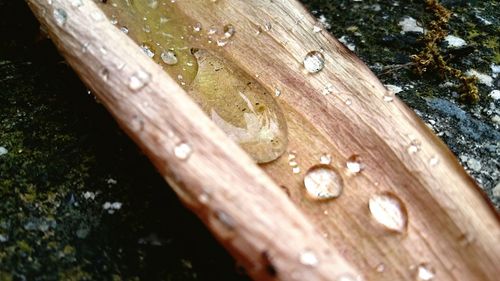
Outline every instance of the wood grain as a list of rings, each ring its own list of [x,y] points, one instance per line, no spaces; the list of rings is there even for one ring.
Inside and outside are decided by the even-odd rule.
[[[342,274],[363,275],[366,280],[416,280],[416,265],[427,263],[436,271],[436,280],[497,280],[500,270],[497,265],[500,258],[500,228],[498,216],[446,146],[398,98],[388,103],[384,97],[390,94],[365,65],[341,44],[324,31],[313,33],[314,19],[295,0],[266,1],[221,0],[207,6],[198,1],[177,1],[179,8],[204,26],[233,24],[237,31],[232,41],[219,51],[272,91],[279,89],[282,93],[278,99],[287,119],[289,131],[289,151],[294,152],[302,173],[293,174],[286,155],[260,169],[234,144],[217,129],[174,81],[152,62],[127,38],[105,20],[96,20],[100,12],[91,1],[82,1],[83,6],[75,7],[66,1],[30,1],[31,7],[42,23],[48,26],[52,37],[69,62],[133,139],[141,146],[185,203],[201,218],[220,240],[245,266],[252,277],[258,280],[338,280]],[[343,176],[344,192],[339,198],[326,202],[313,201],[304,195],[303,178],[305,171],[318,162],[323,153],[332,154],[332,164]],[[392,192],[403,201],[408,213],[408,229],[402,234],[388,232],[373,220],[367,208],[369,197],[380,192]],[[313,75],[303,72],[302,59],[311,50],[322,50],[327,64],[321,72]],[[151,81],[135,92],[128,87],[130,77],[140,71],[151,74]],[[364,167],[360,174],[352,174],[345,167],[346,160],[353,155],[358,155]],[[194,150],[186,161],[174,156],[175,147],[185,142]],[[320,262],[315,266],[304,265],[298,257],[306,251],[314,253]],[[61,26],[56,25],[53,15],[57,9],[65,10],[68,20]],[[256,36],[256,30],[270,24],[271,29]],[[407,151],[411,144],[418,148],[414,154]],[[262,170],[273,179],[274,184]]]

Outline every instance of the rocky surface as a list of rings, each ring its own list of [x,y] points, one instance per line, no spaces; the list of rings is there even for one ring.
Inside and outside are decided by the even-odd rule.
[[[128,138],[123,134],[109,115],[84,87],[48,41],[39,38],[39,27],[24,2],[0,0],[0,25],[2,37],[0,44],[0,197],[0,281],[15,280],[249,280],[240,273],[232,260],[192,214],[184,209],[148,161]],[[449,64],[479,78],[480,103],[473,105],[459,103],[454,79],[446,79],[433,74],[418,77],[407,67],[393,67],[408,64],[410,56],[424,48],[418,40],[432,16],[421,1],[377,1],[371,0],[337,1],[312,0],[304,2],[324,26],[362,58],[389,87],[424,119],[428,124],[449,146],[496,205],[500,206],[499,163],[500,122],[499,31],[500,8],[497,1],[442,1],[454,13],[449,25],[449,35],[441,47],[444,53],[453,55]]]

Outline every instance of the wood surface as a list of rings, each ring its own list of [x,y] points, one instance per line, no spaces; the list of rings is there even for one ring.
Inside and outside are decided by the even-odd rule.
[[[289,132],[289,153],[293,153],[301,173],[293,173],[287,153],[275,161],[258,167],[208,119],[179,86],[136,47],[133,42],[107,21],[92,1],[81,0],[82,6],[73,5],[80,1],[28,0],[30,6],[41,22],[48,27],[51,37],[70,64],[147,155],[185,203],[202,219],[223,244],[245,267],[255,280],[343,280],[341,276],[361,277],[365,280],[417,280],[418,264],[427,264],[435,273],[434,280],[496,280],[500,274],[500,228],[498,215],[449,150],[410,109],[395,97],[388,102],[390,94],[365,65],[352,53],[325,31],[313,32],[315,21],[299,3],[292,0],[267,1],[220,0],[215,3],[201,4],[207,1],[177,1],[179,8],[205,26],[231,24],[236,28],[234,39],[220,50],[222,54],[255,78],[270,91],[281,90],[278,101],[286,116]],[[344,186],[342,195],[334,200],[319,202],[305,196],[303,178],[308,168],[316,164],[323,153],[331,154],[331,165],[342,175]],[[370,196],[390,191],[404,203],[408,217],[408,226],[403,233],[390,232],[375,221],[367,208]],[[312,50],[321,51],[325,57],[325,68],[317,74],[305,73],[302,63],[305,55]],[[129,79],[138,73],[148,73],[149,81],[138,90],[132,90]],[[346,168],[346,160],[356,154],[363,166],[361,173],[351,173]],[[187,143],[193,151],[186,160],[179,159],[173,151],[182,143]],[[313,253],[318,262],[308,265],[302,258],[304,253]],[[64,24],[56,23],[61,9],[68,16]],[[255,36],[266,25],[272,28]]]

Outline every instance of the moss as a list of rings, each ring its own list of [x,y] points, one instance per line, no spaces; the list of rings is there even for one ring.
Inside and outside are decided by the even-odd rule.
[[[477,79],[473,77],[468,77],[464,75],[462,71],[449,65],[443,55],[439,45],[448,33],[448,23],[452,14],[450,11],[443,6],[436,0],[425,0],[427,7],[433,14],[434,18],[427,26],[426,32],[420,40],[424,43],[424,48],[418,53],[410,56],[413,62],[412,66],[419,75],[429,72],[434,72],[438,74],[442,77],[450,76],[456,79],[461,83],[458,89],[461,94],[460,99],[465,102],[472,103],[477,103],[479,100],[479,91],[477,85]]]

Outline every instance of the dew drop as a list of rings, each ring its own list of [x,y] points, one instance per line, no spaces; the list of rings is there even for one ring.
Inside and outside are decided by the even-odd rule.
[[[414,154],[420,151],[420,142],[416,140],[412,140],[410,144],[407,148],[407,152],[410,154]]]
[[[198,22],[194,24],[193,27],[193,31],[196,32],[200,32],[202,29],[202,24]]]
[[[186,143],[179,143],[179,144],[175,146],[174,151],[175,156],[179,159],[184,160],[188,159],[192,152],[192,149],[190,145]]]
[[[146,44],[143,44],[140,46],[142,50],[148,57],[153,58],[155,55],[156,54],[152,51],[150,46]]]
[[[417,266],[417,279],[423,281],[429,281],[434,279],[435,275],[435,270],[430,264],[426,263],[422,263]]]
[[[176,54],[172,51],[166,51],[162,53],[161,56],[162,61],[168,65],[174,65],[178,63],[178,60]]]
[[[343,188],[343,182],[341,177],[338,173],[332,166],[323,164],[319,164],[312,167],[307,171],[304,177],[304,185],[309,196],[314,199],[319,200],[324,200],[336,198],[340,196],[342,192]]]
[[[123,32],[123,33],[128,34],[129,31],[127,27],[123,26],[119,29]]]
[[[286,151],[288,140],[286,121],[280,108],[274,99],[272,94],[266,91],[259,83],[228,61],[205,50],[198,50],[194,54],[198,62],[198,72],[192,84],[189,92],[192,97],[221,129],[234,141],[240,145],[257,163],[264,163],[273,161]]]
[[[369,210],[374,219],[380,224],[392,231],[395,231],[401,233],[406,229],[408,221],[406,208],[401,200],[393,194],[389,192],[384,192],[379,194],[373,195],[369,200]]]
[[[319,261],[314,252],[310,251],[304,251],[304,252],[300,254],[300,262],[305,265],[310,266],[316,266],[319,262]]]
[[[386,93],[383,97],[383,101],[387,102],[391,102],[395,99],[394,98],[393,94],[389,93],[387,95]]]
[[[359,173],[362,169],[363,168],[358,155],[353,155],[347,159],[346,166],[349,171],[350,172],[355,174]]]
[[[275,96],[278,97],[281,95],[281,91],[277,88],[275,90]]]
[[[313,28],[313,33],[318,33],[322,31],[322,26],[318,25],[314,25]]]
[[[324,153],[326,154],[321,155],[320,158],[320,163],[322,164],[329,165],[331,162],[331,156],[332,155]]]
[[[325,60],[324,62],[324,57],[322,53],[317,51],[310,51],[305,57],[303,63],[304,67],[308,73],[316,73],[320,71],[324,68]]]
[[[65,10],[58,8],[53,10],[53,15],[57,25],[61,27],[64,26],[67,20],[67,14]]]
[[[264,26],[266,31],[270,31],[272,29],[272,25],[271,22],[267,21],[268,22],[265,22]]]
[[[292,168],[292,173],[297,174],[299,174],[301,171],[300,167],[298,166]]]
[[[216,40],[217,46],[222,47],[223,47],[229,43],[229,41],[225,38],[221,38]]]
[[[229,24],[225,25],[223,29],[224,33],[224,36],[227,38],[229,38],[233,36],[235,32],[235,29],[233,25]]]
[[[439,158],[437,156],[433,156],[429,161],[429,165],[432,167],[437,166],[439,163]]]
[[[136,91],[140,90],[148,84],[151,78],[150,74],[144,71],[140,70],[131,76],[129,80],[129,84],[128,85],[131,90]]]

